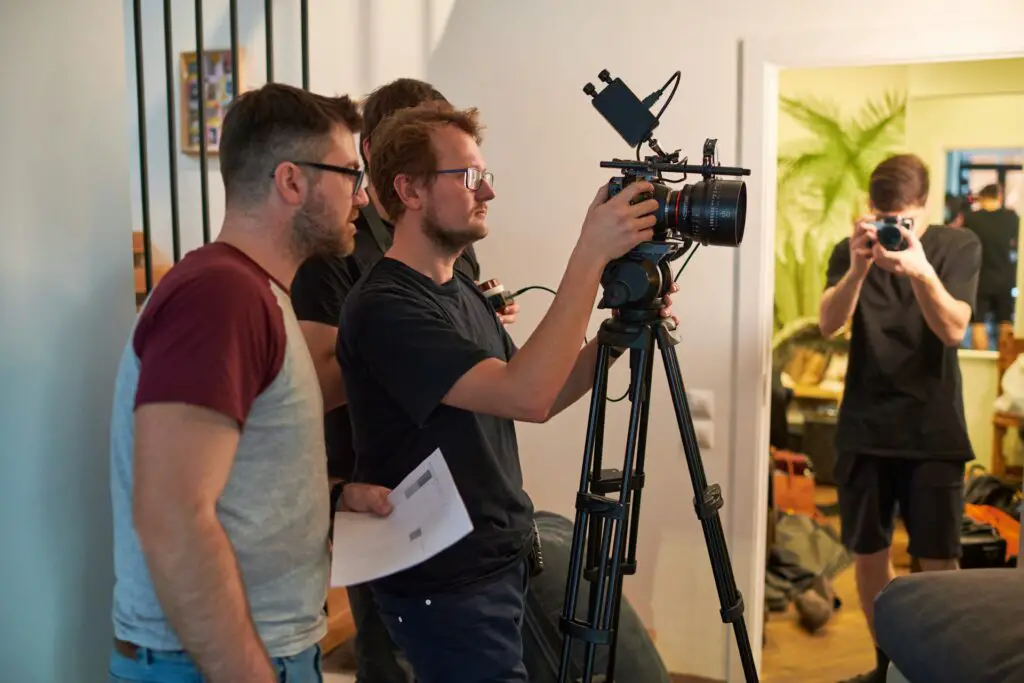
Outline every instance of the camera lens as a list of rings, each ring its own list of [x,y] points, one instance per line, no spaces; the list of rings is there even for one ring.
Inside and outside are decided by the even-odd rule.
[[[658,197],[663,208],[661,222],[671,231],[704,245],[737,247],[742,241],[745,227],[746,201],[746,189],[743,181],[712,178],[689,185],[678,191],[668,191],[664,201]]]

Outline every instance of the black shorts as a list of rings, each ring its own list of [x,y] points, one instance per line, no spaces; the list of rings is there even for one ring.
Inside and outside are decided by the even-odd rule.
[[[1012,293],[1008,288],[1006,292],[990,294],[979,292],[976,297],[976,303],[972,316],[972,322],[979,323],[987,322],[990,313],[996,323],[1010,322],[1013,318],[1014,306],[1014,299]]]
[[[838,486],[842,537],[844,545],[852,552],[858,554],[871,554],[890,547],[897,507],[908,531],[910,555],[919,559],[959,559],[961,552],[960,539],[963,510],[963,483],[965,463],[958,461],[873,456],[853,453],[840,453],[834,470]]]

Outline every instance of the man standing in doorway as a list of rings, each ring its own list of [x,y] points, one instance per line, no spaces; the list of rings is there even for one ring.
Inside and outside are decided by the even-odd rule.
[[[376,189],[369,183],[369,203],[361,209],[357,219],[354,252],[349,256],[317,255],[301,265],[292,284],[292,303],[316,364],[327,411],[325,418],[329,475],[333,482],[351,479],[355,461],[352,443],[352,433],[341,373],[336,357],[338,323],[343,302],[360,276],[380,260],[392,243],[394,227],[387,212],[380,204]],[[368,586],[350,586],[347,591],[356,628],[355,647],[358,683],[406,683],[408,677],[396,658],[396,648],[379,616]],[[364,102],[360,146],[365,171],[369,173],[370,143],[379,124],[398,110],[433,101],[447,102],[443,95],[427,82],[409,78],[400,78],[375,90]],[[454,264],[456,269],[475,281],[480,280],[480,265],[470,244]],[[515,321],[519,306],[513,303],[497,316],[506,325]]]
[[[1012,322],[1015,302],[1013,291],[1017,281],[1017,264],[1012,254],[1017,248],[1020,219],[1017,213],[1003,205],[1003,192],[997,183],[983,187],[979,194],[979,208],[965,215],[964,226],[978,236],[982,246],[982,263],[978,288],[978,300],[972,324],[972,344],[975,349],[987,350],[991,347],[987,324],[991,313],[997,336],[1001,326]]]
[[[872,214],[856,221],[852,237],[843,239],[832,252],[820,309],[820,330],[828,338],[853,318],[848,369],[838,423],[836,477],[838,484],[843,543],[854,553],[858,592],[872,634],[875,597],[895,575],[889,553],[897,504],[909,534],[909,552],[925,571],[956,568],[959,556],[964,463],[974,458],[965,423],[957,349],[966,332],[974,305],[981,261],[981,245],[973,232],[942,226],[928,226],[926,207],[930,175],[921,160],[913,155],[897,155],[882,162],[871,174],[869,191]],[[884,683],[889,659],[876,646],[877,668],[847,683]],[[887,226],[880,242],[880,220],[887,216],[900,222],[897,235]]]

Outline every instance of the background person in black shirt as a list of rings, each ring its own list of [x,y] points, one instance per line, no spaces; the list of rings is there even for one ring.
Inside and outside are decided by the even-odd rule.
[[[487,203],[494,198],[493,177],[481,155],[476,110],[457,111],[436,103],[397,112],[380,125],[372,138],[370,170],[380,203],[395,220],[394,245],[355,286],[343,306],[337,351],[349,399],[357,455],[355,480],[399,482],[437,448],[442,452],[474,525],[470,535],[422,564],[370,584],[389,632],[408,658],[420,683],[526,683],[522,630],[527,575],[526,558],[531,546],[533,506],[524,489],[513,420],[544,422],[591,390],[597,356],[596,341],[581,348],[605,264],[652,236],[656,200],[629,203],[639,193],[653,189],[649,183],[633,183],[609,201],[603,186],[590,207],[552,306],[524,346],[518,350],[473,281],[452,267],[461,250],[487,235]]]
[[[889,553],[897,502],[909,534],[909,553],[919,560],[922,570],[956,569],[959,555],[964,463],[974,458],[965,423],[957,349],[967,330],[976,294],[982,247],[973,232],[927,224],[928,171],[919,158],[912,155],[897,155],[882,162],[871,175],[869,191],[873,214],[856,221],[852,237],[840,241],[831,255],[820,311],[820,328],[829,337],[854,318],[844,394],[838,418],[836,478],[838,486],[843,541],[854,554],[858,593],[869,625],[873,630],[874,599],[894,575]],[[878,242],[874,216],[898,215],[912,220],[913,230],[901,229],[907,249],[887,252]],[[888,659],[876,647],[877,670],[851,680],[863,683],[885,681]]]
[[[301,266],[291,287],[293,306],[315,361],[325,400],[325,425],[329,475],[333,481],[351,480],[355,461],[352,440],[352,430],[336,353],[338,323],[343,302],[359,277],[381,259],[391,244],[394,227],[379,201],[371,181],[368,188],[370,203],[361,210],[357,220],[354,252],[347,258],[313,257]],[[378,613],[368,585],[350,586],[347,592],[356,630],[355,649],[358,683],[406,683],[409,678],[396,657],[396,649]],[[365,169],[369,168],[370,141],[380,122],[398,110],[432,101],[448,102],[432,85],[416,79],[400,78],[376,89],[364,100],[360,147]],[[458,256],[454,268],[476,282],[480,280],[480,266],[472,246],[468,245]],[[514,323],[519,305],[513,303],[497,315],[504,325]]]
[[[979,209],[965,214],[964,226],[977,235],[982,246],[982,261],[978,287],[977,304],[972,322],[972,340],[974,348],[986,350],[990,348],[987,321],[991,316],[997,331],[1000,325],[1013,321],[1014,305],[1013,289],[1017,280],[1017,265],[1011,254],[1017,247],[1020,219],[1017,213],[1003,206],[1002,191],[998,185],[992,184],[983,188],[979,193]]]

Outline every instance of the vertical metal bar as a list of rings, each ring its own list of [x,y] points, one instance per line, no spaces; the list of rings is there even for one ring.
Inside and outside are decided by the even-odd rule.
[[[265,24],[266,46],[266,80],[268,84],[274,82],[274,61],[273,38],[273,0],[265,0]]]
[[[177,165],[177,148],[175,116],[175,86],[176,82],[173,63],[172,22],[171,0],[164,0],[164,13],[165,68],[168,138],[169,179],[173,256],[173,260],[175,264],[181,259],[181,250],[179,208]]]
[[[209,200],[208,193],[208,160],[206,118],[205,49],[204,45],[202,0],[195,0],[195,7],[197,84],[198,88],[198,118],[200,157],[200,186],[201,192],[203,241],[204,245],[210,242]]]
[[[137,99],[138,132],[139,136],[139,161],[144,263],[146,295],[150,293],[153,287],[153,280],[149,191],[146,113],[146,101],[144,81],[144,69],[141,0],[134,0],[133,8]]]
[[[300,7],[301,41],[302,75],[302,85],[303,89],[308,91],[310,87],[309,48],[309,13],[308,0],[301,0]]]
[[[232,101],[239,96],[238,90],[240,82],[239,77],[239,58],[238,21],[237,0],[230,0],[229,7],[230,15],[231,51],[232,73]]]

